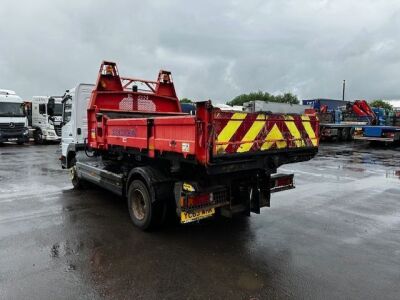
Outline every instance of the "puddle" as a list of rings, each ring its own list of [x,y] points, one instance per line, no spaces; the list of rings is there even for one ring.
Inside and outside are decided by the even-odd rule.
[[[400,179],[400,170],[390,170],[386,172],[386,178],[396,178]]]
[[[69,264],[67,267],[67,271],[75,271],[76,269],[76,265],[72,264]]]
[[[366,171],[366,169],[358,167],[344,166],[339,166],[339,168],[346,170],[354,171],[355,172],[359,172],[361,173]]]

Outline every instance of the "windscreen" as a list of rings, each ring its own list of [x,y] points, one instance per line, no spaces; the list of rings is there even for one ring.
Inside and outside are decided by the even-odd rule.
[[[62,116],[62,113],[63,109],[62,104],[55,104],[54,107],[54,116]]]
[[[24,113],[23,108],[23,104],[21,103],[4,102],[0,102],[0,116],[7,117],[21,117],[25,116]]]

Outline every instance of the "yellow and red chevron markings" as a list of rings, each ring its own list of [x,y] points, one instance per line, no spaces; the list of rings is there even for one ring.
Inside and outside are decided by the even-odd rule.
[[[231,112],[217,111],[213,117],[214,121],[215,143],[215,154],[242,153],[256,151],[262,151],[276,149],[312,147],[317,147],[319,143],[318,130],[318,120],[315,116],[297,115],[279,115],[260,113],[249,113],[239,112],[235,113]]]

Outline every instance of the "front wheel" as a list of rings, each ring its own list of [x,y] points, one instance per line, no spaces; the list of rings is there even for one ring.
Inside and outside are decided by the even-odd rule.
[[[33,134],[35,144],[39,144],[40,145],[44,144],[43,134],[42,134],[41,130],[37,129],[36,131],[35,129],[34,136]]]
[[[84,189],[86,186],[86,182],[82,179],[78,177],[76,166],[76,161],[75,157],[71,159],[71,166],[69,169],[69,173],[72,185],[73,185],[74,189],[79,189],[77,190]]]
[[[138,227],[143,230],[148,230],[153,228],[157,225],[161,223],[164,218],[165,214],[165,206],[163,202],[153,200],[147,187],[141,180],[133,180],[129,187],[127,200],[130,217],[133,223]]]

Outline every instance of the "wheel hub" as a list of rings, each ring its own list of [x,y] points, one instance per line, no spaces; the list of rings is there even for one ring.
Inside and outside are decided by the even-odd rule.
[[[74,179],[76,176],[76,166],[72,166],[74,167],[69,168],[70,179],[73,180],[74,180]]]
[[[143,220],[145,217],[147,207],[145,202],[144,197],[141,191],[137,189],[137,190],[134,191],[133,196],[132,210],[135,217],[136,218],[139,220]]]

